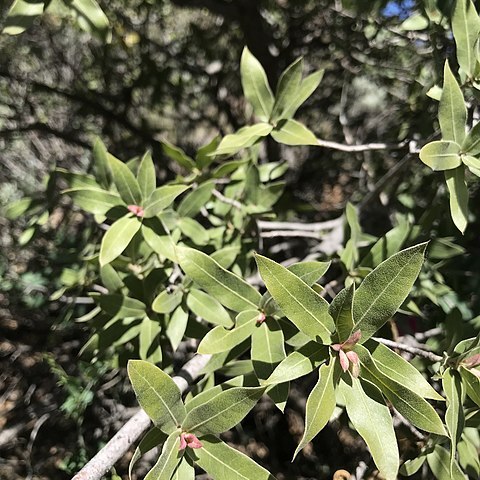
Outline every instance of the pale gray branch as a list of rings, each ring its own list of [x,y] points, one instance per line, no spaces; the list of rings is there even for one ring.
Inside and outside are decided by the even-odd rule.
[[[358,145],[350,145],[319,139],[317,137],[318,146],[331,149],[347,152],[360,152],[376,150],[391,150],[400,149],[405,148],[406,142],[396,143],[398,144],[377,143],[373,143]]]
[[[413,355],[420,356],[429,360],[433,362],[441,362],[444,358],[430,351],[400,343],[396,342],[386,339],[376,337],[372,337],[372,339],[389,347],[398,349],[412,354]]]

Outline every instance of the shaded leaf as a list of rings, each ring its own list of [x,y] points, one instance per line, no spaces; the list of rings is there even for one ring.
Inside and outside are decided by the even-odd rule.
[[[146,475],[144,480],[170,480],[184,453],[179,449],[180,443],[180,431],[178,430],[171,433],[163,445],[161,453],[157,461],[151,470]]]
[[[427,456],[427,461],[429,466],[437,480],[466,480],[466,478],[456,461],[453,464],[453,469],[450,468],[450,456],[448,451],[440,445],[436,445],[433,452],[429,453]]]
[[[167,436],[161,430],[156,427],[153,427],[145,434],[136,448],[134,453],[130,461],[129,466],[129,479],[131,479],[132,471],[134,466],[139,459],[145,454],[152,449],[166,440]]]

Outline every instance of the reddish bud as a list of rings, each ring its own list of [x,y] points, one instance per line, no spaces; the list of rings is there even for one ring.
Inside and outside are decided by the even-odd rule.
[[[260,312],[257,318],[256,323],[260,325],[261,324],[266,321],[266,316],[264,312]]]
[[[471,368],[480,365],[480,353],[467,358],[461,362],[466,368]]]
[[[201,448],[203,446],[202,444],[196,436],[195,434],[189,433],[185,433],[185,432],[180,435],[180,443],[179,450],[183,450],[187,447],[189,447],[195,449]]]
[[[128,210],[138,217],[143,217],[144,215],[144,211],[143,207],[135,205],[129,205],[127,206]]]
[[[343,350],[339,350],[339,354],[340,364],[342,368],[342,369],[345,373],[348,369],[349,367],[349,360],[346,354]]]

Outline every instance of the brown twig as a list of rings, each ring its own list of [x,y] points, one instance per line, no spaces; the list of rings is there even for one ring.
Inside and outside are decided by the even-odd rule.
[[[131,446],[146,430],[150,424],[150,419],[141,408],[114,436],[71,480],[100,480],[128,450]],[[191,383],[199,377],[203,369],[208,362],[211,356],[198,354],[194,356],[190,361],[185,364],[178,374],[173,380],[179,388],[182,393],[186,391]]]

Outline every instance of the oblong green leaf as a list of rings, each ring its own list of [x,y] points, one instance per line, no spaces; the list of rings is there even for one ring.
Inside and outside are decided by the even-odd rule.
[[[119,219],[111,225],[105,234],[101,242],[99,260],[101,267],[109,263],[119,256],[125,249],[141,227],[141,222],[136,218],[131,218],[126,216]]]
[[[132,172],[127,165],[110,154],[107,154],[108,161],[112,175],[113,182],[114,182],[123,201],[128,205],[135,205],[140,206],[142,203],[142,196],[138,182]]]
[[[367,349],[361,345],[356,344],[354,350],[358,355],[360,360],[361,376],[376,385],[399,412],[403,416],[416,427],[425,431],[435,433],[439,435],[446,435],[446,431],[440,418],[431,405],[425,400],[414,392],[385,375],[377,368],[375,363]]]
[[[143,317],[147,308],[144,303],[136,299],[125,296],[121,294],[91,294],[97,304],[106,312],[111,316],[124,317]]]
[[[252,54],[246,46],[242,53],[240,65],[241,79],[243,90],[245,96],[252,106],[255,113],[261,120],[268,121],[274,102],[273,94],[268,83],[267,77],[263,68],[260,63]]]
[[[170,313],[182,302],[183,292],[179,289],[175,289],[174,291],[166,290],[157,295],[152,304],[152,311],[159,313]]]
[[[166,331],[166,335],[170,342],[172,346],[173,351],[176,351],[179,345],[184,337],[185,333],[188,323],[189,316],[188,312],[183,305],[179,305],[170,317],[167,327]]]
[[[139,355],[140,359],[155,363],[160,362],[162,358],[162,354],[161,347],[158,336],[159,336],[161,330],[161,326],[159,322],[150,318],[145,316],[141,324],[139,336]]]
[[[423,163],[435,171],[441,171],[459,167],[462,163],[460,153],[460,145],[452,141],[447,141],[443,140],[441,141],[436,141],[426,144],[420,151],[419,156]]]
[[[460,373],[462,378],[462,382],[465,387],[466,393],[471,400],[476,403],[479,408],[480,406],[480,379],[472,373],[467,369],[461,366]]]
[[[389,409],[385,404],[379,391],[376,387],[370,384],[361,382],[360,379],[350,378],[349,383],[341,382],[342,390],[345,399],[347,414],[354,427],[365,441],[377,467],[386,480],[396,480],[399,466],[399,453],[392,420]]]
[[[424,398],[441,401],[445,399],[438,393],[434,389],[417,369],[410,363],[383,344],[372,341],[368,341],[365,345],[371,353],[373,359],[377,368],[385,375]]]
[[[256,259],[259,271],[270,293],[287,317],[304,333],[314,340],[320,340],[325,343],[329,343],[331,334],[334,329],[333,320],[328,312],[328,302],[319,295],[296,275],[284,267],[265,257],[256,254]]]
[[[182,424],[182,428],[186,431],[194,433],[198,436],[200,434],[217,434],[228,430],[241,422],[244,418],[256,404],[265,391],[265,387],[235,387],[221,392],[190,410]]]
[[[143,156],[139,165],[137,178],[142,195],[143,199],[148,199],[155,189],[156,187],[156,175],[155,168],[152,157],[151,152],[147,151]]]
[[[440,445],[436,445],[433,452],[427,455],[427,462],[434,475],[437,480],[467,480],[456,460],[453,464],[453,468],[450,468],[450,456],[448,451]]]
[[[315,342],[310,342],[291,353],[278,365],[274,371],[266,381],[262,382],[263,385],[268,385],[290,381],[305,375],[311,372],[327,359],[329,355],[328,347]]]
[[[192,288],[187,296],[186,300],[188,308],[196,315],[207,321],[207,322],[226,327],[232,327],[233,322],[230,316],[223,306],[217,300],[206,293],[197,289]]]
[[[36,18],[43,13],[45,5],[45,1],[33,0],[14,0],[14,1],[9,10],[3,26],[2,33],[10,35],[17,35],[23,32],[32,25],[35,19]]]
[[[468,223],[468,190],[465,178],[465,171],[463,165],[453,170],[448,170],[444,172],[450,200],[450,211],[453,222],[460,232],[464,233]]]
[[[272,138],[279,143],[295,146],[296,145],[318,145],[318,141],[315,135],[309,129],[299,122],[290,118],[289,120],[281,120],[275,129],[271,131]]]
[[[302,81],[300,86],[297,92],[293,97],[286,108],[283,113],[283,118],[287,119],[292,117],[298,109],[314,92],[316,90],[322,79],[324,74],[324,70],[320,70],[309,75]]]
[[[177,255],[179,264],[186,274],[191,278],[203,289],[225,306],[230,309],[239,312],[248,309],[256,309],[260,301],[261,297],[260,293],[254,288],[239,277],[220,266],[217,262],[207,255],[199,251],[193,249],[182,247],[177,247]]]
[[[467,113],[463,95],[461,89],[451,71],[447,60],[444,69],[444,82],[442,94],[439,105],[439,121],[443,140],[453,141],[460,145],[462,144],[465,138],[465,130]]]
[[[306,406],[305,430],[301,440],[295,451],[293,458],[321,431],[328,422],[335,408],[336,403],[335,398],[335,385],[336,381],[335,376],[339,377],[338,373],[337,362],[332,358],[329,363],[321,366],[319,370],[319,377],[317,382],[308,397]]]
[[[178,226],[181,232],[187,237],[195,244],[201,246],[208,244],[209,240],[209,234],[207,230],[198,222],[194,219],[189,217],[184,217],[179,219]]]
[[[182,217],[194,217],[199,213],[201,209],[211,198],[213,189],[215,188],[215,184],[213,180],[211,180],[201,184],[194,190],[188,193],[182,200],[179,205],[177,210],[178,214]]]
[[[275,480],[275,477],[266,470],[244,454],[230,447],[219,439],[213,436],[209,435],[201,438],[203,447],[199,449],[187,449],[187,455],[210,476],[215,479],[242,480]]]
[[[84,210],[93,214],[104,215],[112,208],[124,204],[123,200],[119,196],[106,191],[89,188],[77,188],[73,189],[68,189],[61,192],[72,197],[74,203]]]
[[[354,324],[352,311],[354,294],[355,292],[355,285],[353,282],[350,287],[342,289],[333,300],[329,308],[329,312],[335,322],[339,343],[343,342],[349,338],[352,332]]]
[[[195,471],[194,467],[190,464],[191,460],[190,461],[189,457],[184,456],[180,462],[171,479],[172,480],[195,480]]]
[[[272,125],[265,123],[259,123],[254,125],[241,128],[236,133],[227,135],[223,138],[214,153],[216,155],[232,155],[245,148],[252,146],[258,139],[267,135],[272,131]]]
[[[178,430],[171,433],[163,445],[161,453],[157,461],[151,470],[147,474],[144,480],[170,480],[182,457],[184,452],[179,449],[180,443],[180,431]]]
[[[198,347],[198,353],[207,354],[212,354],[224,352],[233,348],[251,336],[257,325],[257,321],[260,313],[258,310],[248,310],[240,313],[237,317],[235,326],[232,330],[228,330],[221,326],[218,326],[208,332],[202,340]]]
[[[176,162],[185,169],[190,172],[194,170],[195,166],[194,160],[190,157],[180,148],[167,142],[162,142],[162,148],[165,154]]]
[[[477,156],[480,152],[480,122],[478,122],[467,134],[464,141],[462,145],[462,152],[468,153],[471,156]]]
[[[133,468],[136,463],[142,456],[155,447],[165,441],[167,437],[161,430],[156,427],[153,427],[145,434],[136,448],[134,453],[129,463],[129,478],[131,479],[132,472]]]
[[[176,430],[182,423],[185,418],[186,414],[185,408],[181,398],[181,393],[178,387],[169,376],[156,366],[148,362],[140,360],[130,360],[128,363],[128,374],[139,403],[156,426],[166,434],[170,434]]]
[[[71,11],[74,15],[80,28],[101,38],[104,42],[109,43],[111,39],[111,35],[108,18],[107,17],[99,5],[96,0],[71,0],[67,4]]]
[[[92,155],[93,157],[93,166],[95,177],[100,183],[104,188],[109,188],[111,181],[111,172],[108,160],[108,153],[106,147],[100,138],[96,137],[93,147]]]
[[[424,252],[428,243],[422,243],[399,252],[383,262],[367,275],[356,292],[353,303],[353,316],[355,323],[353,331],[361,330],[362,335],[361,342],[368,340],[398,309],[409,293],[419,273],[424,260]]]
[[[168,185],[156,188],[145,203],[144,217],[146,218],[153,217],[157,215],[172,204],[176,197],[189,188],[188,186],[182,185]]]

